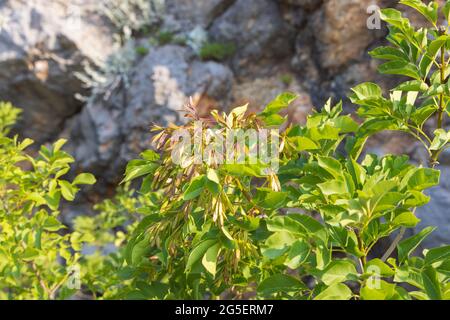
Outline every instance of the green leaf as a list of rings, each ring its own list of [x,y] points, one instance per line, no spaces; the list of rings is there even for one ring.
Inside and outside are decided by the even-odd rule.
[[[444,148],[450,140],[450,134],[448,133],[443,129],[436,129],[434,133],[435,136],[429,149],[433,151],[438,151]]]
[[[38,250],[42,249],[42,228],[38,228],[36,231],[34,245]]]
[[[440,84],[434,84],[430,86],[423,96],[426,97],[434,97],[442,94],[447,95],[449,95],[450,93],[449,87],[447,85],[438,83]]]
[[[285,216],[276,216],[268,220],[267,221],[267,227],[269,231],[275,232],[282,231],[286,231],[298,235],[306,235],[308,234],[313,235],[323,240],[327,239],[322,235],[325,230],[323,226],[319,222],[312,218],[306,215],[296,214],[292,213]]]
[[[428,6],[424,4],[421,0],[401,0],[400,3],[408,6],[414,9],[420,13],[435,26],[437,22],[438,18],[438,5],[436,1],[431,1]]]
[[[273,260],[278,258],[287,252],[296,240],[295,236],[291,233],[283,231],[277,232],[272,235],[266,240],[265,245],[262,249],[262,254],[269,259]]]
[[[365,255],[358,246],[358,240],[355,232],[344,227],[339,227],[335,226],[330,228],[329,231],[333,238],[342,249],[351,254],[359,258]],[[333,210],[332,207],[329,208]]]
[[[140,155],[141,158],[147,161],[156,161],[160,159],[160,155],[154,151],[152,150],[147,150],[143,152]]]
[[[290,137],[289,140],[293,142],[296,148],[296,151],[300,152],[304,151],[313,150],[317,150],[319,147],[315,142],[310,139],[306,137],[297,136],[295,137]]]
[[[217,240],[215,239],[208,239],[201,241],[191,252],[188,258],[188,260],[186,264],[186,269],[185,267],[186,272],[190,272],[194,264],[203,258],[203,257],[208,250],[209,249],[217,244]]]
[[[444,15],[446,20],[448,21],[446,22],[450,21],[450,1],[447,0],[445,3],[445,4],[442,9]]]
[[[54,143],[53,146],[53,152],[55,152],[55,153],[59,151],[67,142],[67,140],[65,139],[60,139]]]
[[[206,252],[202,259],[202,263],[206,270],[214,277],[215,277],[216,273],[217,261],[221,247],[220,243],[216,243],[216,244],[210,247]]]
[[[337,283],[327,288],[315,297],[314,300],[348,300],[352,298],[352,293],[351,291],[345,284],[341,283]]]
[[[257,230],[260,226],[261,218],[258,217],[244,216],[237,218],[233,216],[229,216],[231,217],[228,217],[229,221],[240,228],[247,231],[253,231]]]
[[[46,195],[45,194],[45,199],[49,208],[54,211],[57,211],[59,207],[61,196],[61,192],[57,191],[52,194],[50,193]]]
[[[268,220],[267,223],[267,227],[269,231],[274,232],[284,232],[286,231],[290,233],[299,235],[303,235],[307,234],[307,230],[304,228],[302,224],[297,221],[292,219],[287,216],[275,216],[275,217]]]
[[[333,120],[334,126],[337,128],[339,128],[341,133],[350,133],[355,132],[359,129],[359,124],[349,116],[341,116]]]
[[[47,203],[46,199],[36,192],[32,192],[27,195],[26,199],[34,202],[39,206],[43,205]]]
[[[405,197],[405,195],[401,193],[397,192],[387,192],[396,186],[390,181],[381,181],[379,184],[372,188],[373,196],[373,200],[376,204],[372,209],[373,213],[385,212],[388,210],[394,209]]]
[[[267,175],[262,171],[266,168],[260,165],[254,165],[232,164],[226,164],[221,167],[223,171],[230,175],[240,177],[244,176],[259,177],[264,177]]]
[[[138,265],[141,261],[144,258],[149,254],[150,250],[150,248],[149,235],[147,235],[142,238],[134,244],[132,248],[131,255],[131,261],[132,265]]]
[[[420,244],[427,236],[435,230],[435,228],[431,227],[427,227],[417,234],[412,237],[411,237],[400,242],[397,247],[398,255],[400,263],[401,262],[405,261],[409,256]]]
[[[419,67],[423,76],[427,76],[431,68],[432,64],[432,63],[436,57],[439,51],[445,44],[448,40],[448,36],[440,36],[440,37],[432,41],[428,47],[426,53],[423,57],[420,63]]]
[[[95,242],[95,238],[92,234],[88,233],[82,234],[79,232],[75,231],[70,234],[70,242],[72,246],[72,248],[76,251],[81,251],[82,249],[83,242]]]
[[[139,289],[139,293],[143,295],[144,299],[157,299],[162,300],[168,292],[169,290],[169,285],[158,282],[151,282],[150,284],[146,282],[142,281],[138,281],[135,286]]]
[[[212,181],[208,179],[205,180],[206,189],[212,193],[214,195],[218,195],[220,192],[220,188],[221,188],[220,184],[216,184],[218,183]]]
[[[26,149],[26,148],[34,143],[34,141],[28,138],[24,139],[18,146],[18,149],[21,151]]]
[[[413,286],[418,288],[423,289],[423,284],[422,277],[419,270],[416,268],[410,267],[406,264],[403,264],[403,265],[399,267],[395,267],[395,272],[394,282],[401,283],[407,283]],[[394,266],[396,265],[395,259],[391,258],[387,261]]]
[[[410,208],[423,206],[429,202],[431,198],[427,196],[422,193],[423,192],[417,191],[410,191],[410,196],[404,203],[404,207],[406,208]]]
[[[431,300],[442,300],[442,292],[437,274],[434,268],[428,266],[421,272],[424,287],[426,292],[428,296]]]
[[[339,139],[340,129],[335,127],[332,125],[322,125],[324,126],[317,127],[313,127],[309,128],[309,134],[311,138],[315,141],[330,140],[337,140]]]
[[[209,168],[207,172],[207,176],[208,180],[209,180],[216,183],[216,184],[220,185],[220,179],[216,170]]]
[[[288,255],[287,259],[284,264],[291,269],[296,269],[306,262],[310,254],[311,250],[310,246],[307,241],[302,240],[298,240],[292,244],[290,249]]]
[[[117,272],[118,277],[122,280],[129,280],[133,278],[135,269],[129,266],[126,266],[122,268]]]
[[[154,163],[149,163],[148,161],[142,160],[133,160],[128,163],[126,170],[125,177],[122,182],[123,183],[128,182],[135,179],[148,174],[152,173],[158,168],[158,164]]]
[[[439,184],[440,176],[440,171],[438,170],[427,168],[416,168],[410,175],[406,176],[402,182],[402,184],[407,183],[408,189],[421,191]]]
[[[374,119],[370,119],[364,122],[361,126],[359,132],[359,136],[363,137],[367,137],[374,134],[384,130],[393,130],[398,129],[398,126],[394,119],[386,119],[376,118]]]
[[[315,250],[316,258],[316,268],[319,270],[323,270],[330,264],[332,257],[332,253],[331,251],[326,244],[319,241]]]
[[[394,218],[393,223],[394,225],[399,226],[410,227],[414,227],[421,221],[413,213],[409,211],[405,211]]]
[[[419,291],[413,291],[409,293],[414,299],[421,301],[429,300],[429,299],[426,293]]]
[[[356,185],[360,185],[364,184],[366,177],[365,171],[360,164],[355,161],[354,159],[350,158],[347,161],[346,166],[347,170],[350,174],[352,177],[355,184]]]
[[[299,280],[291,276],[286,275],[282,274],[277,274],[263,280],[259,285],[257,290],[261,293],[266,294],[270,294],[280,292],[286,292],[284,293],[300,291],[307,289],[305,285]]]
[[[230,115],[236,119],[241,118],[246,113],[248,108],[248,104],[242,106],[240,106],[233,109],[230,113]]]
[[[288,196],[288,194],[284,192],[276,192],[269,189],[263,189],[259,188],[257,193],[256,200],[257,204],[262,207],[268,209],[277,209],[281,208],[286,204],[286,200]]]
[[[449,259],[450,259],[450,245],[446,246],[435,248],[428,250],[425,256],[425,262],[428,266],[429,265]]]
[[[193,179],[185,191],[183,195],[183,198],[185,201],[189,201],[193,199],[198,197],[203,191],[206,186],[205,176],[201,175]]]
[[[341,163],[337,160],[331,157],[328,157],[318,156],[318,163],[320,167],[324,169],[329,173],[336,179],[342,178],[343,169]]]
[[[343,181],[337,180],[333,180],[318,184],[319,188],[325,196],[328,196],[338,194],[346,194],[349,192],[347,184]]]
[[[425,122],[436,112],[437,108],[435,105],[428,105],[418,109],[411,115],[411,121],[412,119],[416,125],[420,128],[422,128]]]
[[[387,9],[381,9],[381,11],[380,18],[385,21],[391,25],[396,27],[401,30],[405,31],[408,28],[410,28],[410,24],[408,19],[402,17],[402,13],[399,11],[395,9],[389,8],[385,8]]]
[[[284,117],[278,114],[271,114],[269,115],[265,115],[264,118],[264,122],[267,127],[278,127],[285,123],[287,120],[288,119],[287,116],[284,116]]]
[[[22,252],[21,258],[26,261],[30,261],[34,259],[39,256],[39,251],[33,248],[27,247],[23,253]]]
[[[428,90],[428,85],[424,82],[420,80],[411,80],[413,81],[408,81],[403,83],[399,85],[391,91],[413,92],[422,92]]]
[[[279,113],[282,110],[288,107],[293,101],[297,99],[298,96],[293,93],[287,92],[279,95],[272,101],[265,108],[262,113],[264,115],[270,115]]]
[[[395,284],[388,283],[382,280],[377,280],[378,287],[373,287],[369,285],[364,285],[361,289],[360,295],[362,300],[391,300],[395,297],[397,293]]]
[[[393,270],[385,263],[380,259],[376,258],[369,261],[366,265],[365,272],[369,273],[373,273],[375,272],[377,276],[379,276],[390,277],[395,275],[395,271]]]
[[[373,83],[368,82],[359,85],[351,89],[354,93],[354,95],[350,96],[352,103],[356,103],[357,101],[361,101],[366,100],[372,98],[377,98],[382,96],[382,90],[378,85]]]
[[[400,49],[392,47],[384,46],[377,48],[370,52],[369,53],[371,57],[379,59],[388,60],[401,60],[408,61],[409,57],[403,53]]]
[[[61,229],[66,228],[62,223],[53,216],[49,216],[45,221],[43,225],[42,224],[43,229],[50,231],[57,231]]]
[[[293,213],[289,213],[288,215],[289,219],[291,219],[295,221],[300,224],[303,228],[305,230],[309,233],[314,235],[319,238],[321,238],[325,243],[327,238],[322,237],[322,233],[326,231],[325,227],[319,222],[315,219],[307,215],[303,214]]]
[[[436,271],[438,272],[440,276],[444,275],[446,278],[450,277],[450,259],[447,258],[446,260],[439,262],[433,264],[433,267],[436,267]],[[450,289],[450,285],[447,286],[449,286],[448,289]],[[450,295],[450,292],[448,292],[449,293]]]
[[[86,185],[92,185],[96,183],[96,179],[93,174],[87,173],[82,173],[77,176],[72,183],[74,185],[81,185],[79,184]]]
[[[357,276],[357,272],[355,266],[351,261],[347,260],[333,260],[328,266],[321,275],[321,279],[325,284],[329,286],[349,280]]]
[[[59,180],[58,183],[61,188],[61,193],[65,200],[66,199],[68,201],[72,201],[76,198],[75,197],[77,190],[72,184],[67,181],[63,180]]]
[[[421,77],[417,68],[415,65],[409,62],[399,61],[391,61],[380,65],[378,69],[380,73],[387,74],[396,75],[400,75],[405,76],[419,80],[421,79]]]

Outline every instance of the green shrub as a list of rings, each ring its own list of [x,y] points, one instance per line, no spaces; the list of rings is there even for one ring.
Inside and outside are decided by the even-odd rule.
[[[377,257],[372,249],[382,239],[416,226],[420,220],[415,215],[415,210],[430,201],[423,191],[439,183],[440,172],[435,169],[410,164],[407,156],[363,154],[367,139],[375,133],[385,130],[398,130],[410,134],[424,144],[429,153],[431,166],[437,166],[440,153],[448,146],[449,136],[443,125],[450,95],[447,84],[448,66],[446,55],[450,41],[447,31],[437,27],[438,5],[405,0],[401,2],[418,10],[431,22],[432,28],[415,30],[401,13],[393,9],[383,9],[381,17],[390,24],[389,40],[393,46],[378,48],[371,53],[374,57],[391,60],[379,68],[382,73],[402,75],[413,79],[393,89],[389,98],[384,97],[379,85],[367,82],[353,89],[352,102],[359,106],[358,113],[362,120],[361,126],[348,115],[342,115],[342,105],[328,102],[322,110],[309,116],[305,126],[291,126],[281,133],[280,171],[267,173],[265,164],[224,164],[218,161],[194,162],[195,154],[188,152],[180,165],[174,164],[171,158],[177,144],[170,138],[181,129],[193,136],[195,129],[194,120],[200,119],[192,106],[188,114],[192,121],[181,127],[158,128],[154,141],[158,146],[159,154],[148,151],[127,166],[126,182],[143,176],[141,194],[160,192],[165,195],[156,210],[150,209],[129,240],[126,251],[127,266],[145,271],[145,285],[137,289],[147,298],[188,298],[199,299],[223,297],[239,298],[250,295],[260,298],[299,299],[450,299],[449,271],[450,246],[425,250],[422,256],[413,256],[414,251],[435,228],[429,227],[409,238],[395,241],[393,245],[383,256]],[[295,95],[287,93],[281,95],[258,114],[246,113],[246,106],[235,109],[228,115],[213,112],[203,126],[225,136],[226,129],[277,128],[286,121],[279,113],[295,99]],[[437,117],[437,128],[433,135],[426,134],[424,127],[432,117]],[[442,10],[447,18],[450,8],[448,3]],[[406,284],[415,288],[406,291]]]
[[[62,232],[68,228],[58,220],[60,200],[73,201],[80,185],[96,183],[93,175],[81,173],[72,182],[62,178],[69,172],[73,158],[61,150],[65,140],[58,140],[51,148],[41,147],[38,156],[32,157],[24,152],[33,143],[29,138],[21,141],[16,137],[9,139],[6,135],[20,112],[9,104],[0,104],[0,271],[0,298],[29,299],[45,299],[64,298],[75,292],[77,288],[65,286],[73,275],[71,270],[76,270],[82,244],[86,240],[83,234]]]
[[[142,56],[144,56],[148,54],[149,53],[149,49],[147,47],[143,46],[140,46],[136,47],[136,53]]]
[[[157,34],[157,38],[159,45],[165,45],[173,42],[175,37],[173,33],[168,31],[161,31]]]
[[[11,128],[16,122],[21,112],[21,110],[17,108],[13,107],[11,103],[0,102],[0,134],[1,136],[5,136],[9,133]]]
[[[414,212],[431,200],[423,192],[439,183],[439,156],[448,147],[450,135],[443,126],[449,111],[450,91],[448,86],[450,37],[445,29],[437,25],[439,11],[449,20],[450,3],[441,8],[434,2],[427,5],[417,0],[400,1],[418,11],[431,23],[431,28],[415,30],[398,10],[384,9],[381,16],[390,26],[389,40],[393,46],[376,48],[370,55],[389,61],[379,67],[382,73],[399,75],[412,78],[391,90],[389,98],[384,96],[380,87],[373,83],[364,83],[354,88],[350,99],[358,108],[359,121],[343,113],[341,102],[334,105],[329,101],[320,112],[312,112],[305,125],[286,125],[285,109],[297,98],[291,93],[281,94],[258,114],[247,112],[247,105],[236,108],[227,114],[213,111],[209,117],[201,117],[194,106],[187,105],[187,123],[181,126],[155,127],[153,140],[157,149],[144,151],[138,160],[129,161],[122,187],[114,198],[97,205],[98,216],[80,216],[74,220],[74,231],[70,231],[58,219],[61,198],[72,202],[80,184],[94,184],[93,175],[80,174],[71,182],[62,178],[69,171],[73,158],[61,150],[65,140],[58,141],[50,148],[42,147],[37,158],[24,152],[32,141],[6,137],[20,112],[9,104],[0,104],[0,298],[21,299],[27,298],[62,299],[74,295],[78,289],[65,285],[73,277],[72,270],[80,270],[81,292],[97,299],[178,299],[257,298],[335,300],[371,300],[450,299],[450,245],[425,250],[418,257],[414,251],[435,228],[427,227],[410,238],[402,239],[406,229],[414,229],[420,221]],[[402,131],[415,137],[429,153],[429,167],[412,165],[406,155],[366,155],[366,142],[374,134],[385,130]],[[270,128],[270,142],[277,142],[278,149],[268,150],[276,164],[252,158],[250,151],[256,148],[250,139],[231,143],[231,150],[244,150],[243,163],[219,162],[219,146],[229,137],[231,129],[254,131]],[[390,248],[379,257],[374,249],[381,239],[398,235]],[[207,150],[202,161],[197,161],[198,152],[183,145],[186,135],[195,138],[201,151]],[[128,184],[136,179],[142,183],[139,192],[129,188]],[[431,118],[436,118],[433,134],[427,128],[434,124]]]
[[[186,40],[183,36],[177,35],[174,33],[170,31],[165,31],[163,30],[158,32],[153,36],[149,38],[149,43],[153,46],[162,46],[170,44],[175,44],[183,46],[186,45]]]
[[[95,206],[96,216],[77,216],[74,221],[74,230],[84,235],[90,239],[86,249],[91,252],[83,255],[79,261],[83,286],[82,291],[87,295],[99,299],[119,299],[132,298],[136,291],[129,280],[134,274],[130,268],[123,268],[124,262],[124,245],[129,234],[133,232],[143,215],[139,212],[143,206],[150,207],[151,203],[149,199],[145,199],[136,194],[135,190],[126,185],[119,188],[113,199],[108,199]]]
[[[226,59],[234,54],[236,50],[236,46],[231,43],[220,43],[215,42],[211,43],[207,43],[202,46],[199,54],[201,59],[206,60],[214,60],[221,61]]]
[[[284,74],[280,77],[280,81],[286,86],[289,86],[293,81],[294,79],[292,75],[288,74]]]

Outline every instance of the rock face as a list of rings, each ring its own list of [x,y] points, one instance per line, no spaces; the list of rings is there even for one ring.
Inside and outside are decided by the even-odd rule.
[[[167,9],[167,13],[172,15],[180,24],[186,27],[193,27],[196,25],[206,28],[210,26],[213,21],[235,2],[235,0],[186,0],[182,1],[174,0],[167,0],[166,3]]]
[[[82,109],[82,104],[74,98],[74,94],[85,91],[81,82],[73,73],[80,70],[83,61],[104,58],[111,52],[112,46],[111,38],[106,29],[95,16],[83,16],[81,11],[71,11],[70,1],[62,1],[56,2],[51,0],[29,1],[12,1],[0,2],[0,12],[3,22],[0,32],[0,95],[3,100],[8,100],[25,110],[21,127],[24,134],[42,142],[56,136],[63,126],[65,119]],[[87,8],[89,1],[82,1],[83,7]]]
[[[317,8],[321,5],[323,1],[321,0],[279,0],[280,3],[284,3],[289,5],[301,7],[308,10],[312,10]]]
[[[193,97],[200,102],[207,100],[209,104],[216,100],[221,100],[231,90],[233,78],[231,70],[225,66],[214,62],[205,62],[193,61],[194,57],[188,49],[180,46],[168,45],[154,50],[140,61],[132,72],[131,82],[128,88],[118,87],[105,101],[105,96],[99,96],[86,105],[81,114],[72,120],[68,131],[72,150],[76,158],[80,161],[81,166],[105,178],[109,182],[116,182],[120,175],[126,162],[134,157],[143,150],[150,147],[150,127],[152,123],[163,125],[182,121],[180,115],[183,106],[189,97]],[[217,109],[225,106],[216,105]]]
[[[236,73],[244,74],[254,69],[253,66],[259,65],[260,59],[279,59],[290,55],[292,50],[292,33],[283,19],[279,8],[275,2],[271,0],[237,0],[223,15],[216,19],[209,30],[212,37],[216,42],[233,43],[236,47],[236,53],[232,60],[233,69]]]
[[[330,69],[334,71],[346,65],[353,60],[358,60],[365,52],[365,50],[374,38],[374,33],[367,28],[367,21],[368,17],[366,13],[367,8],[372,4],[373,0],[363,0],[359,1],[347,0],[329,0],[324,3],[324,9],[320,11],[314,18],[312,26],[316,34],[317,47],[320,54],[320,64],[322,68]]]

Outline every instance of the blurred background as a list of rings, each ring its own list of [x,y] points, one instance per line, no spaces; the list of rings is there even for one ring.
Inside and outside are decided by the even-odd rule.
[[[94,173],[99,181],[95,189],[85,193],[75,208],[68,208],[67,216],[90,210],[92,204],[113,194],[117,183],[121,180],[125,163],[150,146],[150,128],[152,124],[166,125],[171,122],[183,122],[181,108],[190,96],[205,113],[211,109],[228,110],[248,101],[252,110],[260,109],[280,92],[289,91],[299,94],[299,99],[289,108],[290,121],[301,122],[313,108],[320,108],[328,98],[343,99],[347,112],[354,112],[346,96],[352,86],[365,81],[377,82],[386,89],[392,88],[398,79],[376,74],[377,62],[369,58],[367,51],[383,43],[387,30],[376,14],[377,7],[399,7],[396,0],[108,0],[0,0],[0,101],[10,101],[25,111],[15,131],[40,143],[48,143],[62,137],[69,139],[67,149],[76,159],[75,169]],[[443,156],[441,186],[431,190],[433,201],[418,213],[422,221],[421,226],[436,225],[440,228],[423,245],[436,246],[450,242],[450,153]],[[384,133],[371,140],[369,151],[373,153],[408,153],[417,164],[423,160],[421,149],[404,135]],[[403,7],[411,21],[418,26],[424,22],[413,12]]]

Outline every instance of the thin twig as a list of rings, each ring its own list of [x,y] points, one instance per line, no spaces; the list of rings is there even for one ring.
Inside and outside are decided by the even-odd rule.
[[[381,260],[384,262],[389,258],[396,248],[398,244],[402,239],[406,231],[406,228],[404,227],[403,226],[400,230],[400,232],[391,244],[387,251],[385,253],[382,257]]]
[[[42,278],[39,270],[36,265],[34,261],[32,262],[30,262],[31,267],[35,274],[38,280],[40,285],[43,289],[48,295],[51,299],[52,292],[48,287],[45,282]]]

